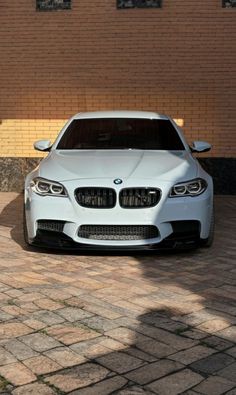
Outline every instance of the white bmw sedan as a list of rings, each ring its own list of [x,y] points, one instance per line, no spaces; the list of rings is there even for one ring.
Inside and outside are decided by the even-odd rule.
[[[213,239],[214,216],[213,209],[213,186],[212,179],[202,168],[196,159],[192,156],[192,152],[205,152],[211,148],[210,144],[200,141],[194,141],[191,147],[187,144],[181,131],[171,118],[155,113],[134,111],[83,112],[74,116],[68,121],[53,144],[46,140],[37,141],[34,145],[35,149],[48,152],[47,157],[42,160],[38,167],[26,176],[24,206],[24,231],[26,242],[31,245],[46,247],[69,249],[142,250],[168,248],[166,249],[202,246],[210,246]]]

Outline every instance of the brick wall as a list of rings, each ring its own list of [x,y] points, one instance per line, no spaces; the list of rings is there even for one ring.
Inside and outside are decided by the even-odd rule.
[[[72,10],[61,11],[35,12],[35,0],[13,0],[0,2],[0,81],[0,156],[17,157],[37,156],[31,148],[34,140],[48,137],[53,140],[67,118],[76,112],[103,109],[141,109],[162,112],[184,121],[184,131],[188,140],[205,139],[212,143],[214,148],[210,154],[214,157],[234,157],[236,153],[235,135],[236,129],[236,8],[222,8],[222,0],[163,0],[163,7],[159,9],[142,9],[116,10],[116,0],[72,0]]]

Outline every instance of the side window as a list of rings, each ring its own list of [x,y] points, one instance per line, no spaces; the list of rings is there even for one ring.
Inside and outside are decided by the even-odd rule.
[[[71,0],[36,0],[36,10],[41,11],[62,10],[67,9],[71,9]]]
[[[130,8],[161,8],[162,4],[162,0],[117,0],[117,8],[121,9]]]

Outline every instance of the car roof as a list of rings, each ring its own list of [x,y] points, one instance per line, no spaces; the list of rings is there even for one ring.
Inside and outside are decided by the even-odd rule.
[[[115,110],[113,111],[102,111],[88,112],[84,112],[76,114],[71,118],[74,119],[82,119],[89,118],[87,119],[96,118],[133,118],[152,119],[159,119],[168,120],[169,118],[170,117],[164,115],[153,112],[143,111],[126,111],[128,110],[120,111]]]

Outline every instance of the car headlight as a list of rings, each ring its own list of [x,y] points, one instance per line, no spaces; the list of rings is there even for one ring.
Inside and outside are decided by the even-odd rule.
[[[206,181],[200,178],[176,184],[172,187],[170,192],[169,197],[177,197],[192,196],[197,196],[201,194],[206,190],[207,186],[207,185]]]
[[[57,196],[64,197],[68,196],[67,192],[64,186],[61,184],[57,182],[37,177],[31,181],[30,186],[34,192],[42,196]]]

